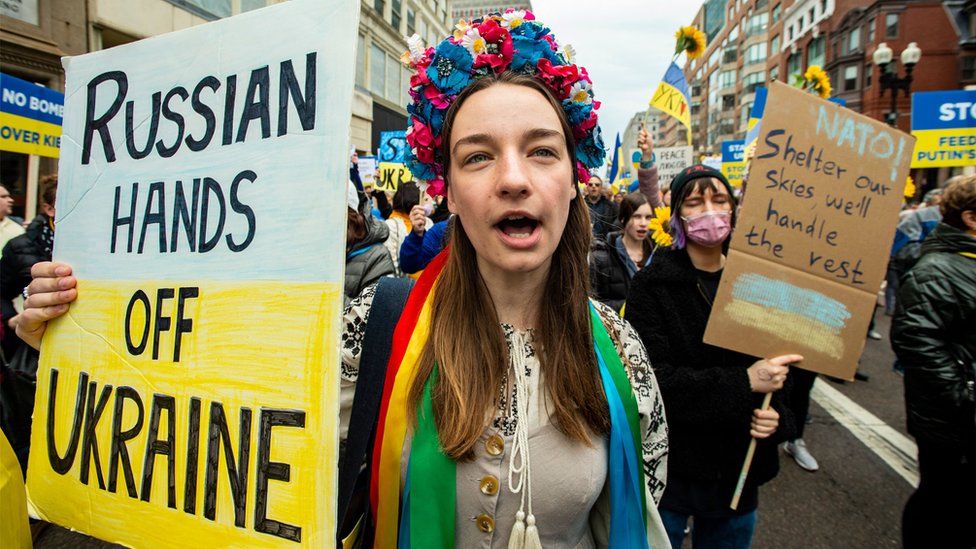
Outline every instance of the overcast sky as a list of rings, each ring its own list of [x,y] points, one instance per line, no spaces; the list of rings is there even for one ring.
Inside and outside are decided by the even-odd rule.
[[[532,0],[533,11],[537,18],[551,28],[559,44],[571,43],[577,54],[577,63],[586,67],[593,81],[595,96],[602,104],[598,112],[607,147],[612,149],[616,133],[623,133],[630,118],[637,111],[646,109],[649,101],[671,59],[675,42],[674,34],[679,26],[690,24],[702,2],[693,0],[600,0],[596,2],[571,2],[564,0]]]

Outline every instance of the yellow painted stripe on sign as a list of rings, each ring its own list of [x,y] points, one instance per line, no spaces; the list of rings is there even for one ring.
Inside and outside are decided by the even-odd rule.
[[[12,152],[58,158],[59,154],[60,138],[62,131],[61,126],[8,113],[0,113],[0,150]]]
[[[342,286],[326,283],[197,281],[185,283],[80,280],[79,298],[66,316],[52,323],[45,336],[38,378],[28,480],[29,499],[45,520],[74,526],[103,540],[118,540],[121,531],[144,547],[297,547],[296,542],[257,529],[258,493],[266,494],[266,519],[301,528],[301,546],[326,547],[334,541],[339,377],[339,317],[333,313],[342,306]],[[304,412],[304,426],[268,425],[274,409]],[[156,440],[166,441],[172,431],[173,460],[161,451],[150,452],[149,430],[156,423]],[[244,487],[235,500],[225,451],[231,452]],[[93,430],[96,442],[86,459],[85,433],[92,417],[98,417]],[[179,361],[174,361],[176,334],[181,318],[193,321],[182,328]],[[80,412],[83,418],[76,449],[71,453],[73,423]],[[198,287],[198,294],[178,306],[181,287]],[[207,496],[208,464],[214,464],[215,495]],[[72,458],[60,473],[53,467],[51,455]],[[242,414],[250,418],[250,434],[242,438]],[[125,458],[113,441],[123,432]],[[50,396],[55,369],[57,374],[53,409]],[[53,440],[48,437],[49,415],[53,421]],[[223,438],[221,423],[229,434],[229,445]],[[104,394],[104,407],[98,416],[98,404]],[[160,405],[168,400],[175,414]],[[138,290],[148,299],[132,299]],[[76,402],[88,400],[78,412]],[[215,406],[223,408],[223,423]],[[243,443],[248,458],[241,460]]]
[[[916,130],[911,133],[917,139],[913,153],[911,167],[916,168],[976,166],[976,128],[960,128],[958,129]]]
[[[733,299],[726,305],[724,310],[736,323],[753,328],[773,336],[825,354],[839,360],[844,354],[844,342],[838,329],[796,313],[767,307],[742,300]]]

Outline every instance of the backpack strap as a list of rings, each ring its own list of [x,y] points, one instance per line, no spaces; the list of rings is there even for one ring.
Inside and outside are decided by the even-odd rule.
[[[375,294],[368,314],[358,375],[344,452],[340,459],[338,485],[338,530],[339,542],[355,526],[364,509],[362,505],[368,505],[368,475],[361,475],[362,468],[373,445],[377,420],[392,343],[393,334],[414,283],[411,279],[383,277],[378,280]],[[353,502],[356,492],[365,497],[365,501]],[[347,517],[351,508],[359,511]]]

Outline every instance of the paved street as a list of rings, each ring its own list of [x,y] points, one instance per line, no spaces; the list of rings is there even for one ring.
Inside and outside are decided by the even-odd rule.
[[[755,548],[892,548],[900,546],[900,518],[902,508],[913,487],[887,463],[841,423],[852,419],[834,417],[817,401],[819,392],[840,392],[898,433],[907,436],[905,429],[902,378],[891,371],[893,356],[888,338],[889,318],[878,311],[877,328],[885,337],[880,341],[868,340],[861,369],[871,377],[869,381],[840,385],[820,379],[811,408],[812,424],[807,426],[805,438],[812,453],[820,461],[821,471],[809,473],[801,469],[786,455],[782,454],[780,475],[762,490],[758,528],[754,541]],[[71,547],[96,548],[110,545],[51,526],[36,544],[40,548]],[[869,431],[880,425],[865,425]]]

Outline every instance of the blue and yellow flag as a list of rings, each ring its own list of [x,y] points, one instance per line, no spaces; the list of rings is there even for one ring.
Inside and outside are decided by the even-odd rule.
[[[689,145],[692,141],[690,113],[690,97],[688,84],[682,71],[673,61],[667,70],[652,99],[650,105],[678,119],[687,129]]]
[[[616,138],[612,161],[609,174],[609,183],[612,185],[620,172],[619,161],[621,145],[621,139],[618,131]]]

